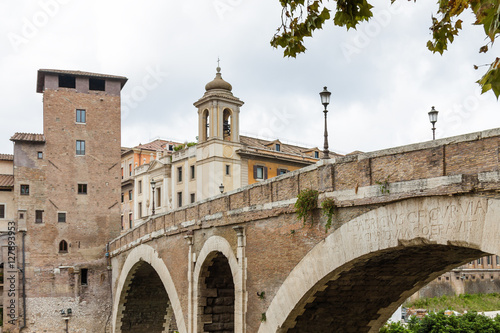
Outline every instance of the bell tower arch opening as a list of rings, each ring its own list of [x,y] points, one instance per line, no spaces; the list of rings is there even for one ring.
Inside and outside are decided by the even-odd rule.
[[[223,332],[234,332],[235,294],[235,286],[229,262],[222,252],[212,252],[205,262],[201,270],[199,283],[198,306],[198,331],[210,333]]]
[[[223,139],[228,141],[232,141],[232,112],[230,109],[226,108],[223,112]]]
[[[200,142],[204,142],[208,140],[209,136],[210,120],[210,114],[208,109],[206,109],[202,111],[201,116],[200,134],[199,139]]]

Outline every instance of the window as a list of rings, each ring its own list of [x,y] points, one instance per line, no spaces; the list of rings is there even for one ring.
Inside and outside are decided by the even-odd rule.
[[[195,193],[191,193],[190,196],[190,202],[193,203],[195,202]]]
[[[492,260],[491,256],[487,256],[487,265],[491,265],[492,264]]]
[[[133,220],[132,213],[129,213],[129,228],[131,229],[133,224]]]
[[[105,80],[101,79],[93,78],[89,78],[89,90],[100,91],[105,91]]]
[[[499,265],[500,265],[500,256],[496,256],[496,264]]]
[[[191,179],[195,179],[195,166],[193,165],[190,166],[190,171]]]
[[[157,188],[156,191],[157,196],[156,201],[156,205],[157,207],[161,207],[161,187],[159,188]]]
[[[124,203],[124,194],[122,191],[121,196],[121,203]]]
[[[177,173],[178,177],[177,178],[178,182],[182,182],[182,167],[178,167],[177,169]]]
[[[121,215],[121,230],[124,230],[124,217],[125,216]]]
[[[29,185],[20,185],[20,194],[23,195],[29,195]]]
[[[138,205],[138,217],[141,218],[142,216],[142,202],[139,202]]]
[[[4,219],[5,217],[5,209],[6,211],[5,206],[6,208],[5,204],[0,204],[0,219]]]
[[[482,264],[482,258],[478,258],[480,259],[477,259],[477,264],[480,265]]]
[[[168,145],[168,150],[171,151],[175,150],[174,149],[174,146],[171,144]]]
[[[61,223],[66,223],[66,212],[58,212],[58,222]]]
[[[281,169],[281,168],[277,170],[277,175],[281,175],[285,174],[289,172],[287,169]]]
[[[225,165],[225,175],[229,176],[230,174],[230,165]]]
[[[314,157],[317,158],[319,158],[319,152],[317,151],[314,152]]]
[[[129,198],[129,201],[133,200],[132,199],[132,190],[129,190],[128,194]]]
[[[129,164],[129,176],[132,176],[132,164]]]
[[[35,223],[43,223],[43,210],[36,210],[35,213]]]
[[[37,158],[39,159],[43,159],[43,152],[39,151],[38,153],[37,151]]]
[[[88,285],[88,269],[86,268],[81,268],[80,271],[80,283],[82,286],[87,285]]]
[[[59,87],[68,88],[76,88],[76,80],[74,76],[66,75],[59,75],[58,79]]]
[[[261,166],[254,166],[254,179],[258,180],[262,180],[267,179],[267,167]]]
[[[86,110],[81,109],[77,109],[76,112],[76,122],[79,123],[86,123]]]
[[[76,143],[76,155],[85,155],[85,141],[83,140],[77,140]]]
[[[124,177],[124,170],[122,166],[121,168],[121,179],[125,178]]]
[[[78,184],[78,194],[87,194],[87,184]]]
[[[67,253],[68,251],[68,245],[66,241],[64,240],[62,240],[59,244],[59,253]]]
[[[182,192],[178,192],[177,195],[178,207],[181,207],[182,205]]]
[[[141,194],[142,192],[142,180],[139,180],[138,183],[138,193]]]
[[[279,152],[280,151],[282,150],[280,150],[281,146],[281,145],[277,143],[275,145],[275,150]]]

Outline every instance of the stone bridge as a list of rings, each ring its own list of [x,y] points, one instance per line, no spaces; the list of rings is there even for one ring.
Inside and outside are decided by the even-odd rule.
[[[363,153],[322,161],[315,165],[205,200],[150,219],[109,244],[112,261],[114,307],[112,321],[114,332],[298,332],[376,332],[405,299],[444,272],[487,254],[500,254],[500,128],[487,131],[369,153]],[[318,207],[313,213],[313,223],[297,220],[294,205],[302,189],[316,189],[319,193]],[[337,208],[330,230],[325,231],[326,218],[320,204],[327,198],[333,199]]]

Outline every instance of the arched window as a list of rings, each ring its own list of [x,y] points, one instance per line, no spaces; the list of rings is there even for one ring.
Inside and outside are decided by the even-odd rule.
[[[67,253],[68,251],[68,245],[66,241],[64,240],[62,240],[59,244],[59,253]]]
[[[231,125],[232,121],[231,112],[229,109],[224,109],[223,116],[223,138],[226,140],[231,140]]]

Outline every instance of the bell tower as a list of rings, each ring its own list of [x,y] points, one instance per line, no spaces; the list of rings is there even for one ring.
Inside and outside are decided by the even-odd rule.
[[[222,79],[221,69],[218,65],[215,78],[205,86],[205,94],[193,105],[198,108],[199,127],[197,157],[197,186],[198,200],[219,194],[220,185],[224,186],[225,192],[241,187],[241,160],[236,152],[241,146],[239,132],[239,121],[240,107],[245,103],[232,94],[232,85]]]
[[[199,143],[203,143],[212,139],[216,139],[233,142],[239,142],[239,116],[240,108],[244,103],[232,94],[232,85],[222,79],[221,72],[221,68],[217,67],[216,77],[210,82],[206,84],[205,89],[206,91],[203,97],[193,104],[198,108],[199,122]]]

